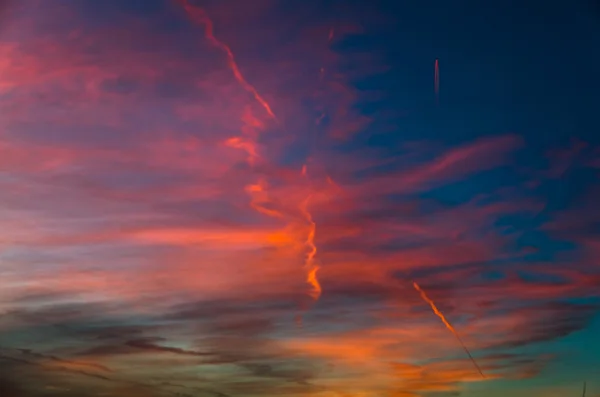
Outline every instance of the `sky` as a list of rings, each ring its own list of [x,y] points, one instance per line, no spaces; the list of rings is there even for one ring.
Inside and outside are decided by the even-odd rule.
[[[591,1],[532,1],[257,0],[5,0],[0,2],[0,390],[2,397],[251,397],[256,396],[301,397],[532,397],[579,396],[586,381],[588,397],[600,397],[600,171],[599,99],[600,83],[600,8]]]

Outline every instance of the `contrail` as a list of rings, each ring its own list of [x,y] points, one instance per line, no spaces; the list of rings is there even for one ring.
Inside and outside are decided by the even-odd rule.
[[[306,273],[306,283],[310,285],[311,287],[309,294],[314,301],[318,301],[322,293],[322,288],[316,274],[320,268],[314,263],[314,259],[317,253],[317,248],[315,243],[316,223],[308,209],[309,203],[312,197],[312,192],[300,203],[299,208],[300,211],[308,225],[307,237],[304,243],[308,250],[305,257],[304,266]],[[302,314],[296,316],[297,326],[302,327]],[[305,164],[302,168],[302,175],[307,178],[307,168]]]
[[[236,79],[242,86],[245,89],[253,95],[255,99],[259,102],[272,119],[277,119],[269,104],[251,84],[245,79],[238,66],[233,53],[229,46],[216,38],[213,33],[214,30],[212,21],[203,9],[190,5],[188,0],[176,0],[185,9],[192,21],[201,24],[205,26],[205,37],[215,46],[226,52],[228,64]]]
[[[278,121],[268,102],[262,97],[256,88],[247,81],[241,72],[230,47],[214,36],[214,27],[212,21],[203,9],[191,5],[188,0],[174,0],[183,7],[190,18],[193,22],[204,26],[205,36],[212,45],[220,49],[226,54],[228,65],[238,83],[247,91],[252,94],[255,99],[272,119]],[[308,196],[300,205],[300,211],[309,225],[308,235],[305,243],[308,248],[308,252],[305,261],[305,267],[307,272],[306,281],[311,287],[310,295],[315,301],[319,299],[322,290],[316,275],[319,268],[313,263],[317,250],[314,240],[316,229],[316,225],[307,207],[311,196]],[[283,219],[285,215],[281,212],[267,206],[271,202],[268,192],[268,186],[264,180],[260,180],[256,183],[246,186],[246,191],[251,197],[251,205],[256,211],[271,217]],[[248,154],[248,164],[253,165],[258,158],[257,145],[253,135],[246,133],[247,139],[237,137],[229,139],[226,143],[230,146],[245,150]],[[248,130],[259,130],[264,127],[253,117],[247,117],[243,120]],[[333,28],[329,32],[328,40],[332,41],[334,33]],[[302,172],[306,177],[306,166]]]
[[[269,104],[251,84],[245,79],[238,66],[233,53],[229,46],[214,36],[214,27],[212,21],[203,9],[191,5],[188,0],[174,0],[183,7],[187,14],[193,22],[204,26],[205,30],[205,36],[211,44],[220,49],[227,55],[227,63],[237,81],[244,89],[252,94],[255,99],[264,109],[272,119],[277,120]],[[247,164],[254,165],[259,156],[257,150],[256,133],[265,127],[252,113],[248,108],[242,119],[244,126],[242,130],[246,138],[234,137],[227,140],[226,145],[243,150],[248,153]],[[273,209],[269,209],[267,205],[270,201],[269,195],[267,191],[267,183],[263,180],[259,180],[257,183],[246,186],[246,191],[251,197],[251,205],[255,210],[268,216],[279,218],[283,218],[283,214]]]
[[[307,208],[311,196],[308,196],[301,208],[304,215],[309,225],[309,229],[306,244],[309,250],[306,257],[305,266],[307,273],[307,283],[311,285],[312,287],[310,294],[315,301],[319,299],[322,291],[321,287],[316,275],[319,267],[314,264],[314,257],[316,256],[317,250],[314,240],[316,229],[316,224]]]
[[[314,241],[316,230],[316,224],[312,217],[312,216],[308,209],[309,202],[312,197],[312,193],[304,200],[300,206],[301,211],[309,225],[309,228],[306,241],[305,243],[308,248],[308,251],[305,262],[305,266],[307,273],[307,283],[312,286],[312,290],[310,294],[313,299],[317,301],[321,295],[322,289],[316,275],[319,268],[318,266],[314,264],[314,259],[317,253],[317,248]],[[305,177],[307,175],[306,164],[302,169],[302,173]]]
[[[423,300],[428,303],[435,314],[441,319],[444,324],[454,335],[474,365],[481,376],[485,379],[485,376],[473,357],[470,352],[465,345],[457,332],[437,307],[434,302],[430,299],[417,283],[413,281],[413,285],[415,289],[419,292]]]
[[[434,71],[434,88],[436,105],[439,104],[439,82],[440,84],[439,78],[440,80],[439,73],[439,60],[437,59],[435,60]]]

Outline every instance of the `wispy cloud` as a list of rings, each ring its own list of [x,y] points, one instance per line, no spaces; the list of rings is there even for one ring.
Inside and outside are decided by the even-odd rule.
[[[597,174],[597,148],[576,140],[566,149],[544,153],[534,167],[528,152],[531,142],[517,134],[503,133],[446,144],[429,139],[372,145],[386,133],[368,108],[384,94],[368,80],[392,68],[383,56],[365,55],[360,46],[372,39],[362,22],[377,20],[377,12],[357,9],[319,11],[311,1],[301,6],[274,0],[236,3],[235,7],[216,1],[190,2],[187,11],[177,2],[121,2],[67,1],[53,9],[39,8],[34,0],[20,4],[0,2],[0,22],[11,19],[0,31],[0,233],[0,367],[0,387],[12,397],[63,396],[259,396],[334,395],[343,397],[456,395],[466,388],[545,376],[543,370],[560,355],[548,355],[554,342],[586,329],[598,314],[599,259],[597,191],[585,183],[571,203],[560,202],[548,191],[574,169]],[[411,286],[416,279],[456,327],[487,376],[482,380],[457,344]],[[312,300],[307,268],[323,291]]]

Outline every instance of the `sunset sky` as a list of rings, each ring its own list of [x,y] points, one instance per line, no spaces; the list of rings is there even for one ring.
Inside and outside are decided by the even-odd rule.
[[[591,1],[339,0],[0,0],[0,397],[479,397],[579,397],[587,380],[587,397],[600,397],[600,103],[600,9]],[[435,83],[435,59],[439,62],[439,91]]]

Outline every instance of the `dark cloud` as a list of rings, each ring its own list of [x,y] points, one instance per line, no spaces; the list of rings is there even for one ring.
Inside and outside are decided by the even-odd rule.
[[[3,368],[2,374],[0,374],[0,391],[4,397],[27,397],[24,391],[21,387],[21,382],[15,379],[15,374],[10,371],[8,363],[4,363]],[[2,362],[4,358],[0,357],[0,362]]]
[[[211,353],[205,352],[192,351],[178,348],[168,347],[158,345],[152,342],[158,339],[159,342],[164,338],[151,338],[149,339],[133,340],[126,342],[127,345],[134,348],[143,350],[148,351],[155,352],[172,353],[181,355],[203,357],[208,357],[212,355]]]
[[[561,128],[575,124],[553,119],[559,114],[524,92],[552,92],[574,104],[579,95],[558,94],[565,71],[545,77],[542,91],[530,83],[557,65],[546,58],[518,77],[515,59],[497,46],[510,36],[524,39],[505,47],[528,54],[559,46],[529,42],[531,22],[484,23],[512,30],[526,24],[527,30],[477,44],[453,30],[488,20],[483,8],[433,7],[397,2],[334,2],[266,0],[227,2],[216,0],[190,1],[212,18],[212,33],[204,12],[176,1],[67,0],[54,7],[38,7],[40,1],[0,2],[0,213],[0,311],[0,397],[108,397],[340,395],[457,396],[467,383],[481,380],[453,336],[411,284],[414,278],[462,336],[492,383],[539,377],[539,383],[549,382],[543,369],[554,357],[529,354],[524,347],[540,343],[551,352],[555,341],[591,327],[599,307],[583,303],[599,298],[598,195],[592,145],[575,140],[566,149],[549,151],[537,143],[551,135],[530,135],[528,129]],[[440,56],[442,65],[448,102],[432,107],[431,62]],[[488,55],[510,61],[511,79],[506,79],[506,63],[489,65]],[[593,74],[586,74],[586,84],[577,88],[593,92]],[[453,34],[432,31],[452,20]],[[322,294],[309,296],[318,279]],[[504,109],[492,118],[487,112],[492,108]],[[578,44],[594,42],[590,34]]]
[[[555,302],[533,307],[523,310],[535,316],[536,320],[514,329],[515,334],[520,336],[510,336],[507,341],[502,343],[498,348],[512,348],[545,342],[548,342],[565,337],[586,328],[596,315],[599,307],[595,306],[582,304],[579,305],[562,302]]]
[[[106,372],[113,372],[107,367],[102,365],[90,363],[79,363],[59,358],[55,356],[51,355],[45,355],[40,353],[34,352],[29,349],[16,349],[21,353],[26,356],[33,357],[37,359],[44,359],[53,361],[59,364],[66,364],[64,365],[75,364],[90,367],[90,369],[98,370]]]

